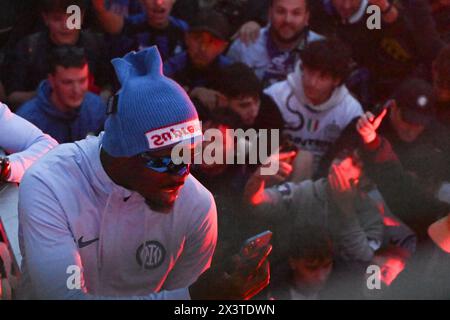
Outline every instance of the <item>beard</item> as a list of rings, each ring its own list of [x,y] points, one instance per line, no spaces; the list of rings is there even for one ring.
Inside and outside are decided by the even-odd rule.
[[[306,29],[306,27],[299,31],[295,33],[290,37],[288,38],[282,36],[280,32],[271,26],[270,29],[270,33],[276,40],[277,41],[284,44],[288,44],[296,42],[301,39],[301,38],[304,34]],[[282,25],[279,30],[284,29],[282,28],[288,25],[286,25]]]
[[[170,213],[173,208],[175,201],[171,202],[167,202],[163,201],[160,199],[150,199],[146,198],[146,204],[148,205],[151,210],[165,214],[166,214]]]

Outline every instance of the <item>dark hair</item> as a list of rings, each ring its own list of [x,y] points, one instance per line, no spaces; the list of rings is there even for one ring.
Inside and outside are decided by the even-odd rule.
[[[351,50],[339,40],[335,39],[325,39],[323,40],[313,41],[300,53],[302,65],[313,70],[319,71],[325,74],[330,74],[333,78],[340,79],[343,83],[351,71]]]
[[[261,93],[263,88],[261,82],[254,73],[252,69],[246,65],[242,63],[235,63],[225,68],[221,73],[221,80],[218,85],[218,89],[221,93],[230,98],[249,97],[247,96],[258,98]]]
[[[83,68],[88,62],[86,57],[84,48],[73,46],[60,46],[53,49],[49,55],[48,61],[49,69],[49,73],[53,74],[56,70],[57,66],[61,66],[65,68]]]
[[[295,259],[312,259],[320,261],[325,261],[333,257],[333,247],[331,237],[329,233],[325,228],[316,226],[306,226],[306,225],[296,229],[291,238],[288,256]]]
[[[447,88],[450,88],[450,45],[447,45],[440,51],[438,55],[433,64],[433,67],[438,76],[440,86]]]
[[[81,11],[85,11],[86,9],[86,1],[84,0],[41,0],[40,8],[42,13],[62,12],[66,12],[67,8],[72,5],[76,5],[76,6],[80,7]]]
[[[312,6],[312,1],[314,0],[305,0],[306,7],[308,11],[311,10]],[[274,3],[275,0],[270,0],[269,5],[269,7],[272,7]]]

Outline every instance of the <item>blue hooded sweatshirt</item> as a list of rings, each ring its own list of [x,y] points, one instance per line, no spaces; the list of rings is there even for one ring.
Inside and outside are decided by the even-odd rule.
[[[50,135],[60,143],[65,143],[77,141],[85,138],[88,133],[96,133],[101,131],[106,117],[106,106],[98,95],[88,92],[79,108],[75,110],[67,112],[63,112],[57,109],[50,100],[51,92],[51,88],[48,80],[43,80],[39,86],[37,96],[24,104],[17,110],[17,114],[34,124],[44,132]]]

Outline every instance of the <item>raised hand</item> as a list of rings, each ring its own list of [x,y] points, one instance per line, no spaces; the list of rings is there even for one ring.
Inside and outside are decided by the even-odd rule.
[[[376,118],[371,112],[367,112],[362,116],[360,118],[357,123],[356,128],[358,132],[363,140],[365,144],[368,144],[375,140],[377,136],[377,131],[387,113],[387,109],[384,109],[382,113]]]

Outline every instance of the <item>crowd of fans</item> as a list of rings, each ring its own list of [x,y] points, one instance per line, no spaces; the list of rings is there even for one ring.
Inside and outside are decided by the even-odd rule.
[[[30,164],[56,145],[74,142],[103,132],[108,102],[120,86],[110,60],[156,45],[162,57],[164,74],[182,86],[195,105],[204,130],[215,128],[227,135],[227,129],[280,129],[282,147],[265,162],[257,164],[193,164],[192,173],[215,197],[218,219],[218,240],[212,265],[219,264],[238,250],[245,239],[265,230],[273,231],[273,250],[270,258],[272,273],[270,285],[255,297],[259,299],[329,299],[450,298],[450,256],[436,246],[430,238],[429,226],[450,213],[450,119],[450,2],[445,0],[50,0],[3,1],[0,13],[0,101],[8,105],[0,104],[0,146],[11,156],[0,172],[2,181],[18,182]],[[69,29],[66,23],[70,4],[80,6],[82,14],[82,29]],[[373,264],[381,269],[381,289],[369,290],[367,268]],[[367,23],[373,14],[366,10],[371,4],[379,7],[380,29],[369,29]],[[270,162],[279,162],[278,174],[265,177],[260,170]],[[13,118],[19,122],[14,124],[20,134],[6,126]],[[231,145],[224,142],[224,153]],[[2,278],[8,273],[1,268]]]

